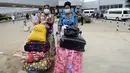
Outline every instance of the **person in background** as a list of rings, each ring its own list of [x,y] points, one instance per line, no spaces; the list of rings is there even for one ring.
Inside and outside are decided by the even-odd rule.
[[[92,13],[91,17],[94,18],[95,13]]]
[[[15,24],[15,17],[13,13],[12,16],[11,16],[13,24]]]
[[[84,15],[83,11],[81,14],[81,25],[83,25]]]
[[[80,17],[80,12],[78,10],[76,13],[77,18],[76,16],[77,20],[76,19],[77,22],[75,23],[78,23],[79,15]]]
[[[26,17],[26,19],[29,20],[29,14],[27,12]]]
[[[32,21],[34,27],[38,22],[38,18],[34,12],[31,17],[31,21]]]
[[[96,15],[96,19],[99,19],[99,13],[97,11]]]
[[[101,11],[100,18],[103,19],[103,17],[104,17],[102,12]]]
[[[80,15],[79,11],[77,11],[76,14],[78,17]]]

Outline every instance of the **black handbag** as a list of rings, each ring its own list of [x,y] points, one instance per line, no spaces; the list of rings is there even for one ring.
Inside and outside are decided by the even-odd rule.
[[[74,25],[69,25],[65,28],[67,29],[64,29],[64,35],[67,37],[78,37],[79,35],[79,28]]]
[[[81,52],[85,52],[85,48],[84,50],[86,43],[86,42],[81,36],[75,37],[71,38],[73,37],[69,37],[63,36],[62,37],[60,41],[60,47],[72,50],[80,51]]]

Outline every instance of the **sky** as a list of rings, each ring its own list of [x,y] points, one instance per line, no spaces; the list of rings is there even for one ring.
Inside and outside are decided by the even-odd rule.
[[[95,1],[97,0],[84,0],[84,2]]]

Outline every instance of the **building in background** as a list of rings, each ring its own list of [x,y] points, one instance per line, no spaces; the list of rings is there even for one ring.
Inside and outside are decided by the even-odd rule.
[[[25,6],[28,5],[35,5],[33,6],[37,5],[44,6],[42,5],[48,4],[52,7],[55,7],[57,4],[57,0],[50,0],[52,1],[48,0],[0,0],[0,3],[6,3],[19,4],[24,4]]]
[[[26,7],[31,8],[39,8],[40,11],[46,3],[47,4],[51,6],[52,13],[55,13],[55,11],[60,12],[62,12],[64,7],[64,3],[67,1],[68,1],[68,0],[51,0],[52,1],[48,0],[14,0],[16,1],[12,0],[0,0],[0,7],[19,7],[28,8]],[[79,6],[81,7],[82,3],[82,0],[69,0],[72,3],[72,11],[77,11],[76,7]]]
[[[109,9],[116,8],[128,8],[129,7],[130,9],[130,0],[95,0],[97,1],[85,2],[83,5],[83,9],[92,9],[99,10],[103,12]]]

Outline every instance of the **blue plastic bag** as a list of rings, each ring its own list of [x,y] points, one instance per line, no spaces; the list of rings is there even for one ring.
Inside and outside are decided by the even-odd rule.
[[[42,73],[39,71],[35,71],[27,70],[27,73]]]

